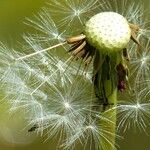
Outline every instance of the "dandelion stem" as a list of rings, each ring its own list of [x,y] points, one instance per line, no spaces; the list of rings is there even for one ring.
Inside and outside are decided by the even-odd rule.
[[[103,117],[104,118],[109,118],[107,119],[111,121],[109,122],[104,121],[106,120],[99,120],[100,126],[102,128],[107,128],[107,130],[112,134],[107,135],[109,138],[108,142],[105,138],[101,138],[100,143],[99,145],[100,149],[114,150],[115,148],[116,130],[116,107],[114,107],[117,103],[117,77],[116,66],[118,63],[120,59],[118,55],[119,54],[112,54],[112,56],[102,55],[101,56],[99,52],[97,52],[94,62],[94,67],[95,71],[97,68],[99,68],[94,78],[95,78],[94,81],[95,92],[99,100],[103,107],[101,110],[100,110]],[[99,61],[104,60],[100,68],[98,66],[101,62]],[[103,133],[102,129],[99,129],[101,133],[102,131]],[[101,134],[105,135],[106,134],[104,130],[104,133]]]
[[[60,46],[62,46],[66,44],[67,44],[66,40],[65,42],[61,43],[58,44],[47,48],[41,50],[27,55],[17,58],[16,60],[21,60],[26,59],[35,55],[39,54],[43,52],[48,51],[52,49],[56,48]]]
[[[109,150],[114,150],[115,148],[116,132],[116,108],[114,106],[116,105],[117,101],[117,88],[114,88],[112,92],[107,98],[108,102],[110,105],[107,105],[109,106],[105,108],[105,110],[102,115],[106,118],[107,118],[111,121],[109,122],[105,122],[107,121],[100,120],[100,124],[105,128],[106,126],[108,130],[111,134],[109,136],[109,142],[111,143],[108,143],[105,139],[101,139],[100,147],[107,147],[106,149]],[[105,81],[105,91],[106,93],[110,93],[110,91],[112,84],[110,80],[106,80],[108,81]],[[111,105],[112,103],[114,105]],[[102,149],[104,148],[100,148]]]

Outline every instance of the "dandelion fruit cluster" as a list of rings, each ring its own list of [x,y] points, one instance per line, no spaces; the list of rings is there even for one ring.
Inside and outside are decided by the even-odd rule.
[[[46,140],[58,138],[57,148],[70,150],[74,149],[78,149],[78,144],[81,143],[82,149],[91,150],[116,150],[116,139],[119,138],[118,131],[125,131],[133,127],[145,131],[150,123],[150,105],[149,100],[150,92],[150,36],[147,22],[143,20],[143,12],[144,8],[140,2],[138,4],[131,0],[64,0],[65,1],[55,0],[48,4],[50,8],[43,8],[35,18],[35,20],[27,19],[27,24],[35,28],[37,33],[24,35],[27,45],[21,45],[21,51],[10,49],[4,45],[0,46],[0,72],[1,76],[0,81],[2,89],[5,93],[5,98],[11,105],[10,111],[21,110],[26,112],[27,121],[29,122],[28,133],[36,132],[42,134]]]
[[[131,29],[126,19],[121,15],[117,13],[113,12],[103,12],[94,16],[87,21],[85,27],[85,34],[88,42],[93,46],[97,48],[100,52],[101,53],[110,54],[108,53],[120,51],[124,48],[125,48],[128,43],[129,43],[131,35]]]
[[[67,43],[72,45],[71,49],[68,51],[72,53],[74,58],[82,58],[87,67],[94,59],[93,76],[93,82],[95,86],[95,90],[96,96],[103,100],[104,105],[107,105],[108,97],[111,93],[107,94],[105,87],[108,87],[102,82],[108,80],[113,87],[109,87],[113,91],[117,87],[119,91],[124,91],[126,87],[127,78],[128,74],[128,69],[126,61],[129,61],[129,57],[127,47],[131,38],[140,48],[140,44],[137,38],[137,34],[139,30],[139,25],[131,24],[127,21],[125,17],[115,12],[102,12],[95,15],[88,20],[85,25],[84,33],[80,35],[73,37],[67,39]]]

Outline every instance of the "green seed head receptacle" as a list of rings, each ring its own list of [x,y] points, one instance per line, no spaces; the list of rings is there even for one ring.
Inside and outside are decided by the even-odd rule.
[[[89,20],[86,22],[85,27],[85,34],[88,42],[94,47],[95,47],[102,52],[108,54],[112,52],[119,51],[126,47],[130,40],[131,34],[131,30],[127,21],[123,16],[117,13],[113,12],[103,12],[94,16]]]

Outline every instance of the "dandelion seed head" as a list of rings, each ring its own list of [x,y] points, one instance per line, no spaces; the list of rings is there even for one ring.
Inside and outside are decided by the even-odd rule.
[[[110,53],[115,51],[119,51],[123,49],[129,43],[131,35],[131,30],[126,19],[121,15],[117,13],[111,12],[103,12],[98,14],[97,14],[88,20],[85,26],[85,34],[88,41],[91,45],[99,49],[101,52],[106,53]],[[117,30],[116,28],[117,26]]]
[[[83,32],[84,24],[88,20],[94,15],[101,12],[115,12],[125,17],[128,22],[138,24],[140,28],[138,38],[140,40],[142,36],[149,37],[149,30],[145,26],[146,22],[143,21],[143,6],[129,0],[100,0],[102,1],[96,0],[76,0],[78,1],[68,0],[62,2],[58,0],[56,0],[47,5],[51,7],[51,9],[44,7],[38,15],[34,16],[34,20],[28,19],[26,23],[36,29],[36,33],[23,35],[27,44],[21,46],[25,50],[21,52],[12,50],[3,45],[0,48],[0,57],[1,67],[0,71],[1,77],[0,83],[6,95],[5,100],[10,102],[11,106],[10,113],[14,112],[17,110],[21,110],[26,112],[26,117],[30,127],[37,126],[36,131],[48,139],[50,138],[59,137],[58,144],[67,149],[73,149],[78,141],[85,148],[89,145],[88,149],[99,149],[101,144],[102,149],[107,149],[107,145],[111,145],[115,149],[111,137],[115,137],[115,134],[109,130],[109,127],[114,125],[110,118],[106,118],[98,112],[91,109],[97,104],[93,104],[96,100],[93,90],[92,79],[92,66],[89,66],[89,69],[84,76],[85,66],[81,63],[76,61],[72,61],[67,52],[68,47],[64,45],[49,51],[41,51],[52,46],[56,43],[60,43],[66,39],[70,34]],[[118,129],[122,129],[125,131],[132,127],[146,132],[146,128],[149,124],[150,108],[149,102],[144,102],[148,99],[150,88],[149,72],[150,65],[149,61],[150,55],[148,41],[141,52],[137,54],[135,51],[135,46],[131,42],[128,50],[131,55],[131,79],[135,78],[136,85],[141,85],[137,88],[134,83],[133,89],[136,93],[131,97],[127,94],[127,98],[122,100],[125,102],[118,105],[118,118],[119,120]],[[31,57],[28,57],[31,52],[38,54]],[[105,124],[97,123],[97,120],[100,120]],[[52,16],[57,14],[57,19]],[[104,144],[100,142],[104,140]]]
[[[129,0],[121,0],[123,1],[117,0],[103,0],[105,1],[101,0],[103,1],[103,5],[101,5],[100,10],[105,11],[113,11],[118,13],[124,16],[128,21],[134,23],[138,23],[136,22],[142,18],[139,17],[143,16],[143,8],[144,10],[142,3],[141,5],[141,1],[140,0],[138,4],[136,3],[134,2],[136,1],[131,0],[133,1]],[[126,8],[126,9],[123,8],[127,7]]]
[[[121,0],[123,1],[117,0],[102,0],[98,2],[104,4],[99,6],[100,11],[104,12],[108,11],[112,11],[120,14],[126,18],[129,23],[132,23],[138,25],[140,29],[139,28],[138,37],[139,37],[143,36],[149,39],[150,35],[149,33],[150,33],[149,29],[148,29],[147,25],[149,21],[150,20],[145,17],[145,9],[142,1],[138,1],[138,3],[137,3],[133,0]]]

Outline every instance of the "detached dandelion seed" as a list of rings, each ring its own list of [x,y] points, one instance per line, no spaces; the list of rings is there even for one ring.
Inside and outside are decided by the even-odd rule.
[[[143,43],[143,47],[141,51],[138,55],[131,56],[131,79],[133,75],[134,76],[136,81],[135,83],[138,83],[145,80],[149,77],[150,71],[150,44],[149,40],[145,41],[144,39]]]
[[[147,98],[150,102],[150,79],[148,79],[150,78],[146,79],[143,81],[139,82],[139,87],[140,85],[139,91],[139,95],[142,97]]]
[[[57,15],[60,16],[61,19],[60,19],[58,24],[61,26],[66,26],[73,28],[73,23],[77,24],[78,22],[81,25],[83,25],[88,18],[91,17],[93,11],[94,11],[98,12],[100,4],[101,5],[103,4],[98,3],[98,0],[92,0],[88,1],[88,0],[83,1],[81,0],[77,0],[76,2],[72,0],[68,1],[69,0],[65,1],[64,2],[63,6],[62,3],[57,0],[55,1],[47,4],[52,8],[49,10],[53,15]],[[82,29],[82,26],[81,27]]]
[[[130,98],[131,99],[127,102],[122,102],[118,107],[118,118],[119,122],[118,127],[119,130],[123,130],[124,133],[127,130],[131,129],[135,131],[139,130],[138,129],[142,132],[145,131],[143,132],[147,133],[146,129],[148,126],[150,122],[149,123],[150,117],[149,118],[150,112],[150,103],[145,99],[144,101],[144,98],[131,95]]]

